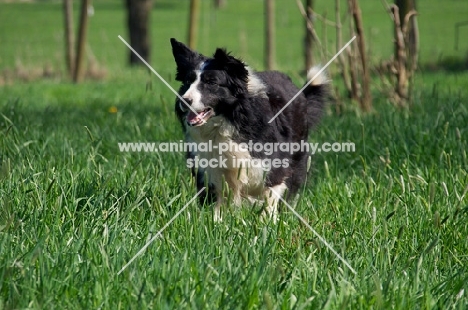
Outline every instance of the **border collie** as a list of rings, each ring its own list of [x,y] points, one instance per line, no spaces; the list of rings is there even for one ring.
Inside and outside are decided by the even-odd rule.
[[[326,75],[321,74],[312,81],[297,98],[276,117],[273,122],[269,122],[299,91],[288,76],[277,71],[255,72],[242,61],[234,57],[224,49],[218,48],[212,57],[204,56],[172,38],[171,42],[173,54],[177,67],[175,80],[182,82],[179,92],[180,97],[176,98],[175,110],[184,131],[186,142],[200,144],[208,142],[212,149],[192,149],[187,151],[187,161],[198,162],[205,158],[205,164],[213,159],[221,159],[220,165],[191,166],[199,190],[206,188],[200,196],[202,203],[216,203],[214,209],[214,220],[221,220],[221,206],[230,198],[234,205],[240,205],[242,198],[264,202],[264,212],[276,221],[279,197],[293,194],[305,183],[308,167],[309,151],[278,149],[278,145],[306,142],[311,129],[315,127],[321,117],[328,88]],[[308,81],[318,73],[318,68],[314,67],[307,73]],[[273,151],[269,147],[269,153],[253,146],[276,146]]]

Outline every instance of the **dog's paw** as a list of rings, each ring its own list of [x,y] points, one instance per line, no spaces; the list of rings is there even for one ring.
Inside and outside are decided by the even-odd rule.
[[[213,216],[213,220],[215,223],[219,223],[222,222],[222,218],[220,210],[216,209],[215,208]]]

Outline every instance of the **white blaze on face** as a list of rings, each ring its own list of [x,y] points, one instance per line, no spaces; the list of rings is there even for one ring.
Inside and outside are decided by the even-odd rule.
[[[191,84],[189,88],[182,97],[185,99],[186,98],[191,101],[193,101],[191,105],[193,109],[197,111],[201,111],[205,109],[205,105],[202,103],[201,98],[202,96],[200,91],[198,88],[198,86],[201,80],[201,75],[207,63],[203,62],[200,66],[200,70],[196,70],[196,77],[195,81]]]

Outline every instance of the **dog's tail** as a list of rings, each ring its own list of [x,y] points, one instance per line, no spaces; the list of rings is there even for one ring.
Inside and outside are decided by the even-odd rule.
[[[308,127],[313,128],[317,126],[323,114],[324,108],[328,98],[330,94],[329,87],[329,82],[328,78],[326,74],[322,68],[318,66],[313,66],[307,73],[307,80],[308,86],[304,89],[304,93],[307,99],[308,103],[308,108],[307,112],[308,116]]]

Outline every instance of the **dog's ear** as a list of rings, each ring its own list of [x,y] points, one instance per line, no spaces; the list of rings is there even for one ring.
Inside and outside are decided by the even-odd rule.
[[[246,87],[248,79],[248,71],[245,64],[240,60],[232,56],[224,49],[218,48],[215,52],[213,56],[219,67],[223,70],[227,72],[228,76],[235,87],[234,91],[234,95],[237,95],[242,92],[246,91]]]
[[[170,39],[172,47],[172,51],[177,67],[176,80],[184,82],[183,81],[189,71],[194,70],[198,59],[202,58],[200,54],[196,53],[184,44],[180,42],[173,38]]]
[[[213,57],[221,67],[224,70],[232,77],[236,77],[246,82],[248,77],[248,73],[247,69],[245,65],[241,60],[237,59],[229,54],[225,49],[218,48],[214,54]]]

